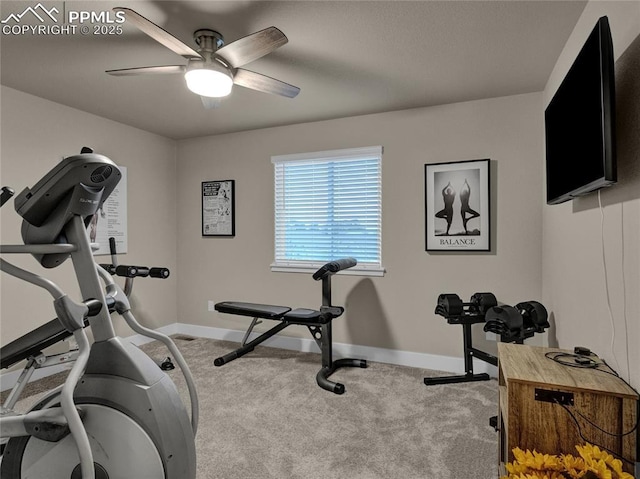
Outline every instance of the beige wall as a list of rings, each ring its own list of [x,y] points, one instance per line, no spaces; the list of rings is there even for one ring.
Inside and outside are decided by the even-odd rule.
[[[307,275],[296,273],[272,273],[269,267],[273,257],[273,168],[269,158],[273,155],[375,145],[383,145],[383,234],[382,257],[387,273],[383,278],[340,276],[333,280],[334,303],[347,305],[347,315],[334,323],[334,340],[346,343],[449,356],[461,356],[462,330],[433,314],[439,292],[457,292],[466,300],[476,291],[493,291],[505,303],[541,298],[541,271],[542,97],[540,93],[417,109],[187,140],[178,143],[178,188],[182,195],[178,207],[178,261],[181,271],[178,293],[180,321],[232,329],[246,329],[248,319],[207,312],[207,301],[240,300],[305,307],[320,307],[320,286]],[[493,245],[491,253],[469,254],[428,254],[424,246],[424,163],[491,158]],[[200,185],[202,181],[236,179],[236,238],[201,237]]]
[[[614,43],[614,55],[619,59],[616,66],[618,157],[618,185],[601,191],[601,200],[604,211],[604,251],[606,259],[606,278],[603,257],[601,216],[597,193],[560,205],[543,207],[543,302],[553,314],[555,338],[561,347],[571,348],[576,345],[587,346],[603,357],[636,387],[640,386],[640,79],[640,3],[591,1],[587,6],[559,59],[544,91],[545,106],[549,102],[584,41],[600,16],[608,15]],[[608,310],[607,289],[609,294],[612,314]]]
[[[136,281],[132,300],[138,318],[145,324],[155,328],[175,322],[177,277],[176,262],[176,214],[175,143],[170,140],[2,86],[1,90],[2,112],[1,122],[0,183],[14,188],[17,195],[24,187],[31,186],[64,157],[79,153],[82,146],[89,146],[128,169],[128,254],[120,256],[120,264],[137,264],[169,267],[173,274],[168,280],[141,279]],[[1,297],[1,341],[3,345],[55,317],[49,294],[3,273],[0,277]],[[45,270],[30,256],[11,255],[5,259],[50,277],[61,284],[71,295],[78,294],[70,261],[53,270]],[[0,210],[1,240],[3,244],[21,244],[20,229],[21,222],[11,201]],[[131,335],[131,331],[119,319],[116,330],[123,335]],[[99,261],[110,262],[110,256],[101,256]]]

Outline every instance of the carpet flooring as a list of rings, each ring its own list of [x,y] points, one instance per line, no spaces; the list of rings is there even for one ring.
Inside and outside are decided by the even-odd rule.
[[[181,336],[175,340],[191,368],[198,389],[200,404],[200,420],[196,443],[199,479],[494,479],[498,477],[498,457],[497,434],[489,425],[489,418],[497,413],[497,381],[431,386],[424,386],[424,376],[437,376],[438,372],[373,362],[366,369],[348,368],[338,370],[331,378],[346,385],[345,395],[335,395],[316,386],[315,376],[320,367],[320,355],[263,347],[221,367],[214,367],[213,359],[236,348],[237,343]],[[30,384],[16,410],[24,410],[36,401],[43,391],[61,381],[60,374]],[[150,343],[141,347],[158,362],[168,355],[160,343]],[[184,383],[178,370],[168,372],[186,400]]]

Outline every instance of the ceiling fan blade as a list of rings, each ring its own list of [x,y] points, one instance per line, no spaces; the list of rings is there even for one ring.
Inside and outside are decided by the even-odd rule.
[[[220,48],[215,52],[234,68],[244,65],[257,59],[273,51],[288,42],[287,37],[278,29],[273,26],[244,37]]]
[[[238,69],[234,71],[234,83],[241,86],[262,92],[280,95],[290,98],[296,97],[300,91],[300,88],[255,72],[243,69]]]
[[[188,59],[193,58],[202,58],[201,55],[165,30],[131,9],[124,7],[115,7],[113,11],[122,11],[125,15],[126,21],[131,23],[143,32],[155,40],[176,53]]]
[[[164,74],[185,73],[186,67],[182,65],[169,65],[167,66],[154,66],[131,68],[111,70],[107,70],[106,73],[115,76],[130,76],[137,75],[160,74]]]
[[[206,109],[213,109],[217,108],[221,105],[222,101],[222,99],[218,97],[209,97],[201,96],[201,98],[203,105]]]

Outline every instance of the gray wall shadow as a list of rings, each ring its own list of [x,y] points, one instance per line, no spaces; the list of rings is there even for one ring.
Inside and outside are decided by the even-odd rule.
[[[373,281],[368,278],[360,280],[348,294],[346,300],[346,310],[348,315],[347,328],[351,343],[355,344],[392,349],[396,348],[396,342],[389,327],[389,323]]]
[[[559,348],[559,343],[557,337],[557,328],[555,319],[555,315],[552,311],[549,315],[548,321],[550,325],[546,332],[548,341],[548,346],[551,348]]]

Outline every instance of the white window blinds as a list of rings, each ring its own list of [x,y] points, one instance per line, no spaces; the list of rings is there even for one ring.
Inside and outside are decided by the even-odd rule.
[[[275,172],[275,256],[274,269],[289,268],[317,267],[331,260],[347,257],[357,258],[358,264],[355,270],[369,270],[382,272],[381,257],[381,170],[382,146],[371,147],[271,157]]]

